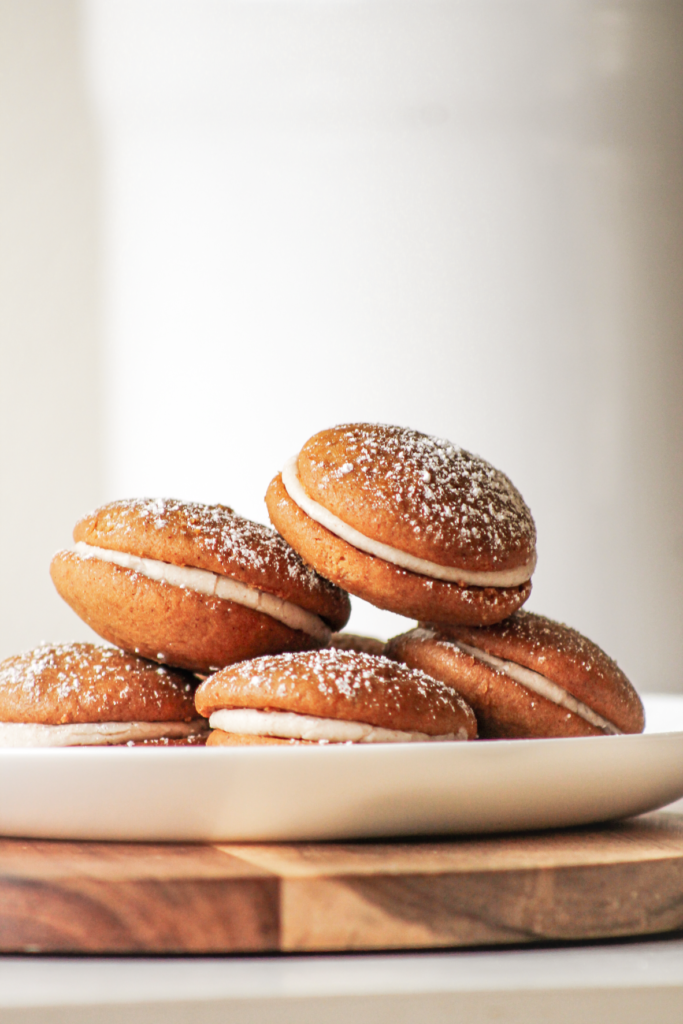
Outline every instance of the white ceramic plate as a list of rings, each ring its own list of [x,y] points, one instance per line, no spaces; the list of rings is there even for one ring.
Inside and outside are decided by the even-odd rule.
[[[416,834],[511,831],[578,825],[630,816],[661,807],[683,796],[683,697],[647,696],[648,734],[633,736],[440,744],[199,749],[117,748],[0,749],[0,835],[68,839],[160,841],[317,840]]]

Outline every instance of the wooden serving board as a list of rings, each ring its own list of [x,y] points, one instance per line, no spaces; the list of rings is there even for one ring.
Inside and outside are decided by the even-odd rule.
[[[470,946],[643,935],[683,928],[683,817],[657,813],[634,821],[596,828],[487,838],[344,843],[164,845],[71,842],[0,839],[0,952],[166,953],[297,952]]]

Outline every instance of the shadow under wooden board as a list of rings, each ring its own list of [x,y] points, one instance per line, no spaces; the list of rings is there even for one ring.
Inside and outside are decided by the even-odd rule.
[[[0,952],[171,953],[303,952],[500,945],[551,940],[581,940],[662,933],[683,928],[683,817],[661,813],[622,823],[575,830],[494,837],[346,843],[163,845],[0,839]]]

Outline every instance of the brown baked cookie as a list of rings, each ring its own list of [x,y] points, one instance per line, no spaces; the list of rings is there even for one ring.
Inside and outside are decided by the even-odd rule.
[[[267,736],[260,736],[245,734],[229,733],[219,729],[212,729],[206,742],[206,746],[261,746],[265,745],[276,746],[291,746],[312,745],[311,742],[298,739],[285,739]]]
[[[519,611],[502,623],[485,628],[421,626],[387,642],[387,656],[424,671],[454,687],[474,708],[482,738],[514,738],[582,736],[643,732],[644,711],[636,691],[613,660],[596,645],[575,630],[534,613]]]
[[[169,669],[110,647],[86,643],[43,645],[29,652],[11,657],[0,663],[0,746],[120,745],[138,741],[187,741],[206,731],[194,708],[195,681],[190,674]]]
[[[240,737],[251,735],[259,742],[273,739],[324,742],[401,742],[466,739],[476,736],[476,723],[471,709],[451,688],[425,675],[378,656],[329,648],[319,651],[263,657],[223,669],[200,685],[195,696],[197,711],[209,719],[212,729]],[[210,744],[229,742],[221,738]]]
[[[499,622],[521,606],[529,596],[535,561],[535,527],[529,509],[508,478],[481,459],[445,441],[403,428],[372,424],[351,424],[316,433],[272,481],[265,498],[272,523],[307,563],[351,593],[385,609],[413,618],[477,625]]]
[[[276,531],[240,517],[229,508],[176,501],[138,499],[113,502],[82,519],[74,528],[75,550],[58,552],[51,565],[51,576],[61,596],[99,635],[125,649],[154,660],[205,674],[234,662],[262,654],[316,648],[327,644],[331,631],[343,627],[351,613],[348,595],[308,567]]]
[[[384,653],[385,642],[373,637],[345,632],[332,633],[329,645],[330,647],[341,650],[347,650],[380,656]]]

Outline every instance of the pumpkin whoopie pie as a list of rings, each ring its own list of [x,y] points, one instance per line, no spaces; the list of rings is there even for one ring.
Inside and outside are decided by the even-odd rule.
[[[329,644],[330,647],[342,650],[347,650],[376,655],[382,655],[384,652],[385,642],[369,636],[345,632],[338,632],[332,634]]]
[[[243,659],[269,653],[316,648],[327,644],[332,630],[339,630],[348,620],[350,609],[349,595],[311,570],[274,530],[241,517],[227,507],[161,499],[113,501],[81,519],[74,529],[75,550],[58,552],[51,563],[51,576],[61,596],[100,636],[122,648],[153,660],[206,674]]]
[[[212,731],[206,745],[280,744],[287,743],[371,743],[464,740],[476,737],[476,722],[472,710],[453,689],[422,673],[378,656],[329,648],[324,650],[263,657],[224,669],[200,684],[195,696],[197,712],[208,718]]]
[[[531,612],[519,611],[500,624],[482,628],[420,626],[387,642],[387,656],[426,672],[452,686],[471,704],[477,717],[480,735],[485,738],[564,737],[643,732],[644,712],[638,694],[618,666],[598,646],[573,629]]]
[[[443,440],[400,427],[362,423],[335,427],[315,434],[273,480],[265,497],[270,517],[277,530],[317,571],[353,594],[377,606],[416,619],[484,626],[502,620],[521,606],[529,596],[536,559],[534,523],[530,511],[508,478],[483,460]]]
[[[104,645],[85,643],[70,643],[57,645],[42,645],[32,651],[11,657],[0,663],[0,746],[25,747],[100,745],[136,745],[140,743],[159,745],[192,745],[204,742],[207,724],[197,716],[194,705],[195,680],[189,673],[173,670]]]

